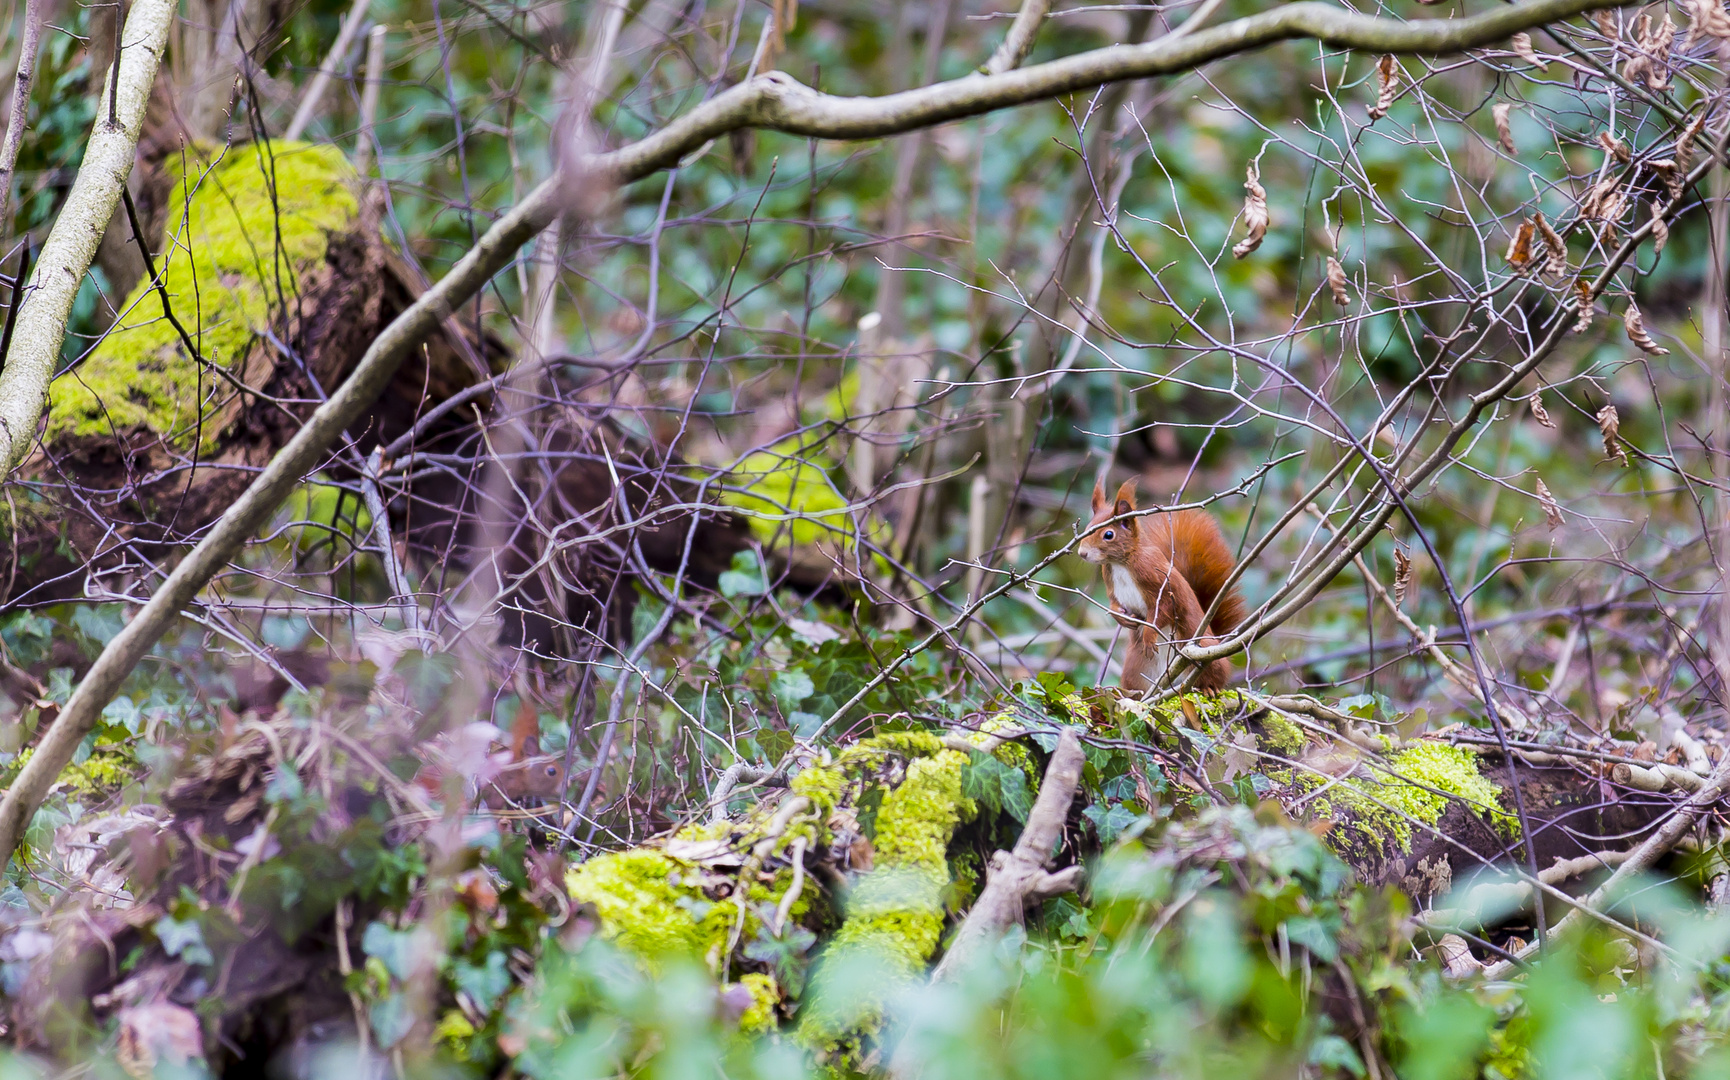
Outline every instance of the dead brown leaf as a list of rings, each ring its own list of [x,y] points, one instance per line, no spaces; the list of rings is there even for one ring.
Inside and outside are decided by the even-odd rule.
[[[1543,241],[1546,253],[1546,263],[1543,271],[1555,277],[1565,277],[1568,270],[1568,255],[1565,241],[1545,218],[1541,211],[1534,215],[1534,222],[1538,232]]]
[[[1669,87],[1667,65],[1677,28],[1667,11],[1661,23],[1654,24],[1650,14],[1641,14],[1635,54],[1624,64],[1623,77],[1631,83],[1645,82],[1649,89],[1663,90]]]
[[[1681,0],[1690,18],[1690,29],[1683,45],[1683,49],[1690,49],[1700,41],[1711,38],[1723,41],[1730,40],[1730,12],[1727,12],[1721,0]]]
[[[1535,51],[1530,34],[1523,32],[1514,34],[1511,40],[1512,48],[1515,54],[1533,66],[1541,70],[1547,70],[1547,62]]]
[[[1511,240],[1505,256],[1506,261],[1517,270],[1523,271],[1528,268],[1532,261],[1532,243],[1535,233],[1535,224],[1529,219],[1520,224]]]
[[[1631,458],[1619,440],[1619,415],[1614,403],[1606,403],[1595,416],[1602,436],[1606,457],[1615,457],[1620,455],[1625,465],[1631,466]]]
[[[1547,524],[1552,531],[1564,524],[1564,518],[1562,510],[1548,487],[1540,476],[1536,481],[1536,495],[1544,511]]]
[[[1377,74],[1379,85],[1377,100],[1367,111],[1371,121],[1379,119],[1388,114],[1397,92],[1397,78],[1399,69],[1394,57],[1390,54],[1384,54],[1378,63]]]
[[[1327,280],[1334,302],[1338,305],[1343,307],[1349,304],[1350,296],[1347,287],[1347,277],[1342,266],[1335,257],[1329,256],[1326,261],[1326,270]]]
[[[1669,350],[1660,346],[1644,327],[1643,318],[1636,304],[1631,299],[1623,315],[1625,329],[1630,340],[1644,352],[1649,355],[1658,356],[1669,355]]]
[[[1492,105],[1492,115],[1500,144],[1509,155],[1517,155],[1518,151],[1511,135],[1509,116],[1510,112],[1513,107],[1511,103],[1502,102]]]
[[[1269,224],[1269,215],[1265,190],[1259,182],[1259,167],[1253,160],[1247,167],[1245,184],[1246,196],[1243,217],[1246,235],[1232,250],[1235,258],[1242,259],[1259,247],[1266,234]]]
[[[1590,284],[1582,277],[1575,280],[1575,288],[1576,295],[1575,302],[1576,317],[1571,331],[1577,335],[1586,332],[1592,324],[1595,309]]]

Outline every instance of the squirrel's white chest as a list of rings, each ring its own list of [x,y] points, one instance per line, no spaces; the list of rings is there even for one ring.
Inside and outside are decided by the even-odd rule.
[[[1111,562],[1107,567],[1109,589],[1117,605],[1131,614],[1145,618],[1147,614],[1145,600],[1140,587],[1127,566]]]

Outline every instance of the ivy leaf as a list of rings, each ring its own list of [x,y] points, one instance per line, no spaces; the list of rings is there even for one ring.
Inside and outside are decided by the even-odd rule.
[[[974,800],[990,813],[1007,813],[1024,823],[1031,809],[1032,799],[1027,787],[1026,778],[1020,769],[1004,763],[991,754],[974,750],[962,773],[962,793],[966,797]]]
[[[395,978],[406,981],[413,969],[414,935],[412,930],[393,930],[381,922],[374,921],[368,924],[362,938],[362,950],[368,956],[378,958]]]
[[[1002,795],[1003,809],[1018,821],[1025,824],[1033,805],[1033,795],[1029,789],[1026,776],[1021,769],[1008,765],[1002,765],[1003,771],[999,779]]]
[[[1346,1071],[1355,1077],[1365,1076],[1365,1068],[1356,1050],[1341,1036],[1334,1034],[1320,1035],[1311,1045],[1307,1064],[1325,1069],[1332,1068]]]
[[[768,590],[759,561],[754,552],[747,550],[734,553],[730,569],[721,573],[718,578],[718,586],[723,596],[730,598],[741,596],[758,596],[766,594]]]
[[[477,966],[459,958],[453,965],[453,978],[457,988],[467,994],[484,1013],[490,1013],[498,999],[511,987],[512,977],[506,966],[506,956],[502,951],[492,950],[486,957],[484,964]]]
[[[411,1007],[403,994],[393,994],[372,1005],[369,1011],[369,1018],[377,1045],[382,1049],[392,1048],[410,1034],[417,1019],[416,1011]]]
[[[816,941],[816,934],[798,923],[788,923],[779,938],[770,934],[767,926],[760,927],[755,938],[743,948],[744,955],[749,959],[773,966],[777,979],[788,992],[796,996],[803,990],[808,966],[808,953]]]
[[[78,607],[73,613],[70,621],[74,629],[101,649],[124,628],[120,605],[88,605]]]
[[[1286,920],[1285,925],[1288,938],[1294,943],[1304,946],[1319,959],[1330,964],[1339,957],[1339,949],[1333,933],[1321,920],[1311,917],[1297,917]]]
[[[166,915],[157,920],[152,928],[167,955],[177,957],[190,964],[207,965],[213,963],[214,958],[204,940],[200,924],[192,919],[181,921]]]
[[[793,669],[777,674],[772,681],[771,687],[776,700],[789,711],[815,694],[816,687],[810,675],[801,669]]]
[[[1103,846],[1110,846],[1120,834],[1136,820],[1136,815],[1120,804],[1115,804],[1108,807],[1095,802],[1083,810],[1083,816],[1093,823]]]
[[[276,804],[293,802],[304,794],[304,786],[298,776],[292,768],[285,765],[274,769],[264,791],[265,798],[269,803]]]

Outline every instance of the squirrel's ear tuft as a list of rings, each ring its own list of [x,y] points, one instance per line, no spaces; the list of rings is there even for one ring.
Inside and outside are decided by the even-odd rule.
[[[1091,500],[1091,508],[1096,515],[1107,505],[1107,501],[1104,486],[1104,473],[1102,472],[1096,479]]]
[[[1121,498],[1116,501],[1113,514],[1119,517],[1131,513],[1136,509],[1133,502]],[[1127,528],[1133,528],[1134,524],[1133,519],[1123,522],[1123,526]]]
[[[1132,478],[1123,482],[1116,493],[1117,514],[1133,511],[1136,507],[1136,480]],[[1128,511],[1122,508],[1127,504]]]

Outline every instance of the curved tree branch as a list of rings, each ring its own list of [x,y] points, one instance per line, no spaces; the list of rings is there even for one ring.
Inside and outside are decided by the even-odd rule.
[[[670,166],[709,141],[736,130],[753,128],[826,139],[863,139],[893,135],[1114,82],[1172,74],[1197,68],[1214,60],[1292,39],[1313,39],[1332,46],[1395,54],[1446,54],[1497,43],[1522,30],[1622,4],[1626,0],[1531,0],[1463,19],[1406,21],[1373,17],[1306,0],[1174,39],[1169,37],[1137,45],[1117,45],[997,75],[977,74],[883,97],[839,97],[814,90],[776,70],[733,87],[638,142],[592,159],[597,169],[622,184]]]
[[[181,611],[263,525],[304,476],[383,390],[406,355],[509,262],[518,248],[543,229],[557,215],[556,179],[543,182],[518,206],[501,218],[450,272],[393,321],[369,347],[352,375],[311,417],[177,567],[132,620],[108,643],[0,802],[0,851],[13,852],[46,792],[138,661],[166,633]]]
[[[517,249],[548,226],[562,210],[558,193],[580,183],[627,183],[676,164],[684,155],[733,130],[756,128],[829,139],[865,139],[894,134],[1117,81],[1176,73],[1234,54],[1297,38],[1386,53],[1447,53],[1494,43],[1516,32],[1624,2],[1620,0],[1534,0],[1465,19],[1401,21],[1372,17],[1304,1],[1180,38],[1114,46],[1004,74],[971,76],[880,98],[842,98],[814,91],[781,72],[769,72],[714,97],[660,131],[622,149],[579,159],[581,179],[553,176],[498,220],[451,272],[393,321],[369,348],[351,376],[315,413],[103,651],[0,802],[0,851],[13,852],[50,786],[138,661],[169,629],[180,612],[258,530],[305,474],[384,388],[410,350],[511,261]],[[34,437],[73,297],[113,209],[132,160],[145,100],[172,10],[166,0],[138,0],[126,29],[127,49],[120,68],[123,104],[117,129],[99,119],[79,178],[48,244],[61,243],[51,272],[46,247],[37,279],[52,286],[26,303],[19,329],[29,329],[30,360],[12,360],[0,376],[0,463],[9,473]]]
[[[118,73],[112,71],[99,100],[114,107],[99,107],[83,160],[72,188],[39,255],[35,274],[25,291],[18,317],[15,343],[0,377],[0,475],[9,474],[31,449],[59,357],[73,303],[116,208],[133,164],[149,97],[176,6],[169,0],[136,0],[120,36]]]
[[[955,938],[931,977],[935,983],[955,979],[992,944],[1021,920],[1026,904],[1075,890],[1082,869],[1076,865],[1051,874],[1046,868],[1066,822],[1085,763],[1085,755],[1075,729],[1065,728],[1061,733],[1036,800],[1013,852],[996,852],[988,869],[986,885],[956,933]]]
[[[1033,47],[1042,24],[1052,5],[1051,0],[1025,0],[1017,13],[1005,38],[982,67],[982,72],[987,75],[998,75],[1020,66]]]

